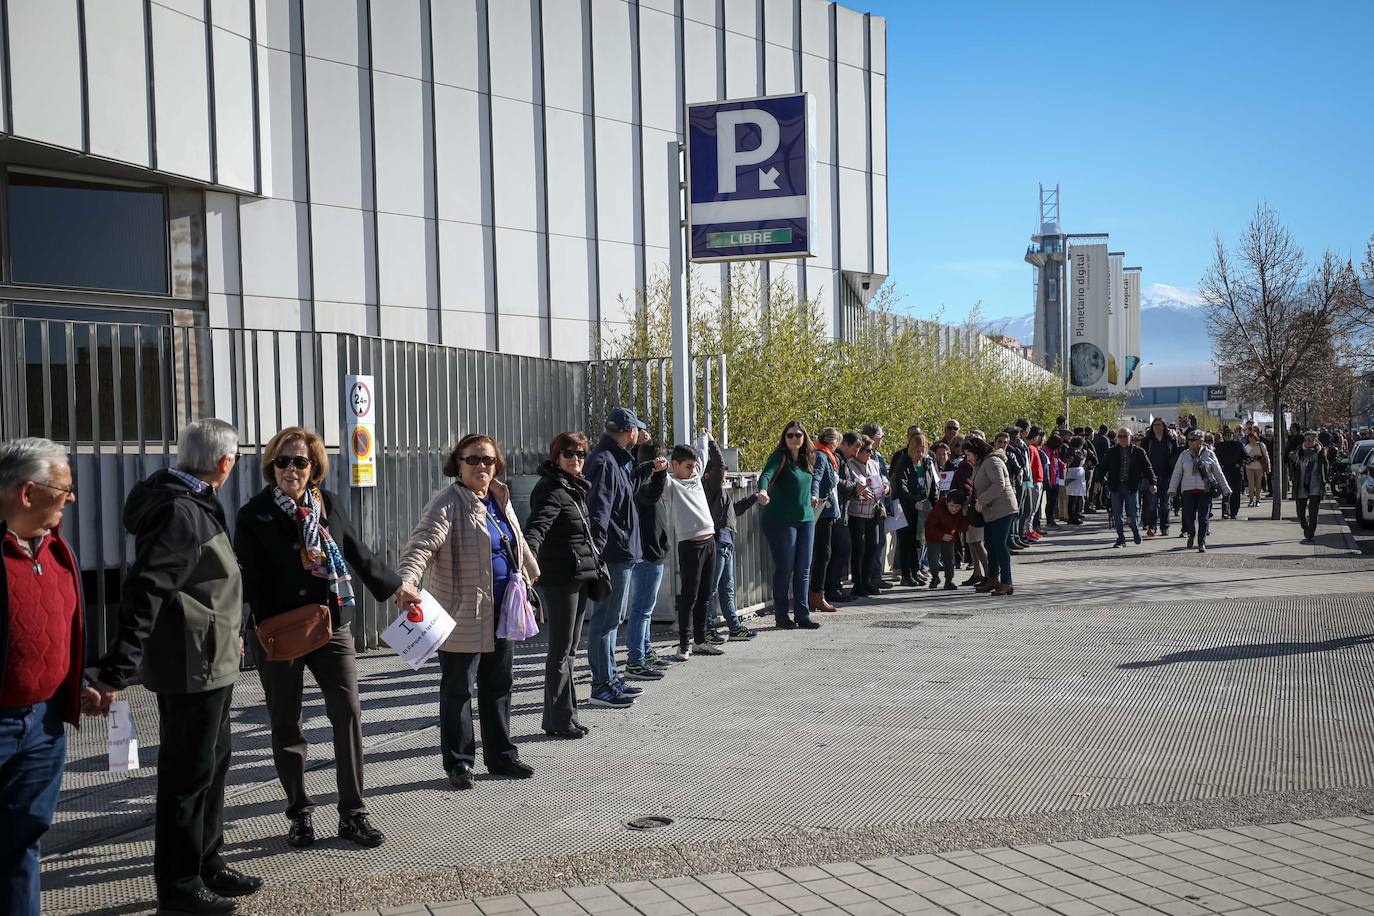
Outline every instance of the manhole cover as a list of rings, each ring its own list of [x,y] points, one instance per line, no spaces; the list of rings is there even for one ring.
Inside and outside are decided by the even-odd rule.
[[[927,618],[932,619],[968,619],[972,617],[972,614],[965,613],[943,612],[929,613],[923,615]]]
[[[647,816],[626,821],[624,825],[633,830],[649,830],[669,826],[674,823],[673,819],[665,816]]]
[[[877,620],[868,625],[872,627],[883,628],[892,628],[896,629],[913,628],[919,626],[919,620],[901,619],[890,619],[888,620]]]

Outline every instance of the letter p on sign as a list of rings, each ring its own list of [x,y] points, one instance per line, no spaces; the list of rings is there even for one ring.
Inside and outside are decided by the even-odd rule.
[[[777,151],[780,140],[779,121],[769,113],[760,109],[721,110],[716,114],[718,191],[725,194],[737,192],[737,169],[767,161]],[[741,151],[737,146],[737,127],[743,124],[752,124],[760,130],[760,142],[756,148]]]

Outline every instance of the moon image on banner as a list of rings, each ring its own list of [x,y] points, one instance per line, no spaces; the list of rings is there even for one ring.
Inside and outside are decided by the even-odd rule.
[[[1072,385],[1079,387],[1092,387],[1100,382],[1106,369],[1106,357],[1097,345],[1087,342],[1079,342],[1072,345],[1070,360],[1070,374]]]

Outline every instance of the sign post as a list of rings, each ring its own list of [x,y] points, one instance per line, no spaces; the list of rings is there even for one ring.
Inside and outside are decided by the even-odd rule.
[[[682,181],[683,146],[676,142],[668,144],[670,247],[670,291],[674,402],[673,431],[675,443],[693,442],[695,412],[685,277],[686,261],[705,263],[813,256],[812,227],[816,224],[814,102],[807,93],[688,105],[686,116],[686,183]],[[687,214],[683,219],[683,190],[686,194]],[[728,419],[721,417],[722,435]],[[684,258],[683,232],[687,235]]]
[[[345,380],[345,396],[347,415],[347,437],[344,446],[348,450],[351,486],[360,488],[376,486],[375,458],[377,445],[375,435],[376,397],[373,375],[346,375]]]

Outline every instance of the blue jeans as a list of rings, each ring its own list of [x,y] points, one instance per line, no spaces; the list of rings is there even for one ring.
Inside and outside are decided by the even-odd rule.
[[[1126,486],[1111,492],[1111,503],[1118,543],[1125,541],[1124,524],[1128,515],[1130,527],[1134,536],[1139,539],[1138,511],[1139,499],[1139,491]]]
[[[627,661],[629,665],[642,665],[646,657],[653,654],[650,636],[652,618],[664,572],[664,564],[645,560],[634,564],[631,580],[631,593],[626,631]]]
[[[587,626],[587,657],[592,673],[592,692],[608,687],[617,674],[616,657],[616,639],[619,625],[625,617],[629,603],[634,561],[607,563],[612,587],[611,594],[604,600],[595,602],[590,613]]]
[[[715,562],[712,581],[714,594],[719,608],[719,614],[723,616],[727,629],[733,632],[741,626],[735,603],[734,570],[734,545],[717,539],[716,546]],[[709,629],[714,633],[719,623],[718,618],[713,613]]]
[[[1145,521],[1147,527],[1155,528],[1162,532],[1167,533],[1171,503],[1165,480],[1159,484],[1158,491],[1146,497],[1147,512]]]
[[[809,620],[808,590],[815,521],[808,521],[791,523],[770,521],[765,518],[763,528],[775,564],[772,578],[775,616],[778,620],[787,620],[789,615],[789,587],[797,621]]]
[[[1020,517],[1017,512],[992,521],[987,522],[984,527],[984,541],[988,556],[988,576],[1005,584],[1012,584],[1010,540],[1013,534],[1014,524],[1019,524]]]
[[[40,908],[39,854],[41,838],[51,825],[58,799],[65,758],[66,742],[61,703],[51,701],[28,707],[0,709],[0,820],[4,825],[0,833],[0,912],[17,916],[38,916]]]

